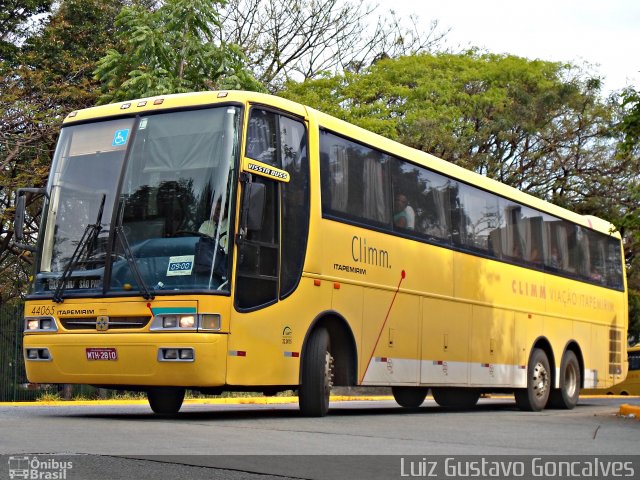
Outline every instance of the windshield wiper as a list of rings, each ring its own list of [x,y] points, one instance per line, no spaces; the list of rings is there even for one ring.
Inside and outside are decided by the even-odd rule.
[[[122,225],[118,225],[115,229],[116,238],[119,240],[123,250],[124,256],[131,270],[135,280],[142,295],[145,300],[151,300],[155,298],[153,291],[148,287],[141,274],[136,261],[132,253]]]
[[[83,233],[60,278],[53,296],[53,301],[57,303],[64,302],[63,294],[66,288],[66,283],[87,246],[95,242],[102,228],[101,223],[106,198],[106,194],[103,193],[95,224],[88,224]]]

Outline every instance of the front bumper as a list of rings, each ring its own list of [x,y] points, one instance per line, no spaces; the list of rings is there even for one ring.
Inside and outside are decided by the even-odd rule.
[[[159,386],[212,387],[224,385],[226,380],[227,334],[187,333],[174,333],[72,334],[37,334],[25,336],[23,350],[28,381],[34,383],[58,383],[126,386]],[[161,348],[182,349],[193,349],[194,355],[193,361],[162,361],[159,352]],[[98,349],[115,349],[118,357],[114,360],[88,360],[87,348]],[[27,358],[26,351],[33,348],[49,350],[50,360],[31,360]]]

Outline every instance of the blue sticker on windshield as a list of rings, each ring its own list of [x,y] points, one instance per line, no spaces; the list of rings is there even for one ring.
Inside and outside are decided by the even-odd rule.
[[[114,135],[113,139],[112,146],[122,146],[126,144],[128,137],[129,133],[129,129],[124,129],[120,130],[117,130]]]

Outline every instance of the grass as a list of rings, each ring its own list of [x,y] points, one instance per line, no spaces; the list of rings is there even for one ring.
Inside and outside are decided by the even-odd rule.
[[[67,401],[87,401],[104,399],[107,400],[146,400],[147,397],[145,392],[106,390],[106,397],[101,398],[99,395],[99,390],[88,386],[79,386],[75,388],[72,398]],[[265,395],[259,392],[224,392],[219,395],[206,395],[196,391],[187,390],[185,399],[227,398],[245,398],[264,397]],[[36,401],[46,402],[65,401],[61,392],[57,390],[57,386],[46,386],[41,393],[37,396]],[[276,393],[275,397],[285,397],[296,396],[295,392],[291,390]]]

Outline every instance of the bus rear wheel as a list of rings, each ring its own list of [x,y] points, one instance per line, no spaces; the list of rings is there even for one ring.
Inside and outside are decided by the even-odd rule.
[[[551,372],[548,359],[546,354],[542,349],[534,348],[531,354],[527,370],[527,387],[523,389],[519,389],[515,391],[516,404],[521,410],[528,411],[541,411],[547,404],[551,388]]]
[[[413,409],[417,408],[424,402],[429,388],[411,387],[392,387],[392,393],[396,402],[403,407]]]
[[[154,388],[150,388],[147,392],[147,396],[150,406],[154,413],[161,415],[174,415],[179,411],[183,402],[185,394],[185,389],[176,387],[156,387]]]
[[[432,388],[432,394],[436,402],[439,406],[450,409],[468,409],[474,407],[477,403],[480,396],[480,391],[474,389],[443,387],[441,388]]]
[[[302,361],[302,368],[301,383],[299,389],[299,406],[303,416],[316,417],[322,417],[328,413],[330,392],[333,382],[333,358],[330,352],[330,337],[328,331],[324,328],[318,328],[311,333]]]
[[[574,351],[567,350],[563,356],[561,364],[560,375],[560,388],[551,390],[548,406],[551,408],[562,409],[573,409],[576,405],[579,398],[581,379],[580,366]]]

